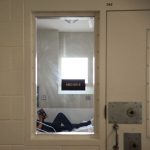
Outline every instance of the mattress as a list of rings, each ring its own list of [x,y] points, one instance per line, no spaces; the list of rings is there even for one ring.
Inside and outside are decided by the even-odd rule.
[[[94,127],[92,125],[88,125],[88,126],[81,127],[76,129],[71,130],[73,131],[69,131],[55,132],[48,132],[41,130],[37,129],[36,134],[93,134],[94,132]]]

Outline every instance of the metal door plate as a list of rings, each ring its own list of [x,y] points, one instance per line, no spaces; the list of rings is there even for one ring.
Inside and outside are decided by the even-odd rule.
[[[141,150],[141,134],[139,133],[124,133],[124,150]]]
[[[141,102],[110,102],[108,105],[108,117],[109,123],[113,123],[128,124],[141,124],[142,122],[142,106]]]

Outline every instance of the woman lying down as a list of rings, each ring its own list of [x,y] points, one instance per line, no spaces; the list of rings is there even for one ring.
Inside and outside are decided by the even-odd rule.
[[[55,132],[68,131],[72,131],[74,129],[78,129],[78,128],[86,126],[91,125],[91,121],[90,120],[88,121],[83,122],[76,124],[71,123],[67,117],[62,113],[58,113],[53,122],[45,122],[44,120],[46,119],[47,115],[43,109],[41,109],[37,112],[38,116],[37,125],[37,129],[38,131],[47,132]]]

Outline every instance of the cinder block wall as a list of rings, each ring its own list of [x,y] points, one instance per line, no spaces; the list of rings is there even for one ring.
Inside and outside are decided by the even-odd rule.
[[[25,80],[24,49],[24,4],[26,0],[0,0],[0,150],[55,150],[66,149],[70,150],[76,148],[73,146],[44,146],[43,144],[39,145],[30,145],[26,144],[25,121],[25,95],[24,88],[25,83],[24,78]],[[83,149],[90,150],[91,148],[94,150],[98,150],[98,146],[77,146],[76,149]]]
[[[0,150],[22,150],[24,142],[24,109],[25,111],[24,98],[24,70],[23,59],[24,61],[23,50],[23,0],[0,0]]]

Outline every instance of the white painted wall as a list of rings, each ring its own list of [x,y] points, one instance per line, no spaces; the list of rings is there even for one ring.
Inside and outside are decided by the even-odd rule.
[[[59,62],[62,57],[87,57],[88,59],[88,72],[89,76],[88,77],[89,81],[88,85],[94,86],[93,85],[93,72],[94,40],[93,33],[89,32],[59,32],[55,30],[45,29],[39,29],[37,33],[37,84],[39,87],[39,107],[44,108],[89,108],[93,107],[93,95],[89,94],[90,95],[84,94],[59,94],[58,90],[60,85],[59,81],[60,77],[60,66],[61,64]],[[46,96],[46,100],[42,100],[42,95]],[[87,100],[87,96],[89,97]]]

